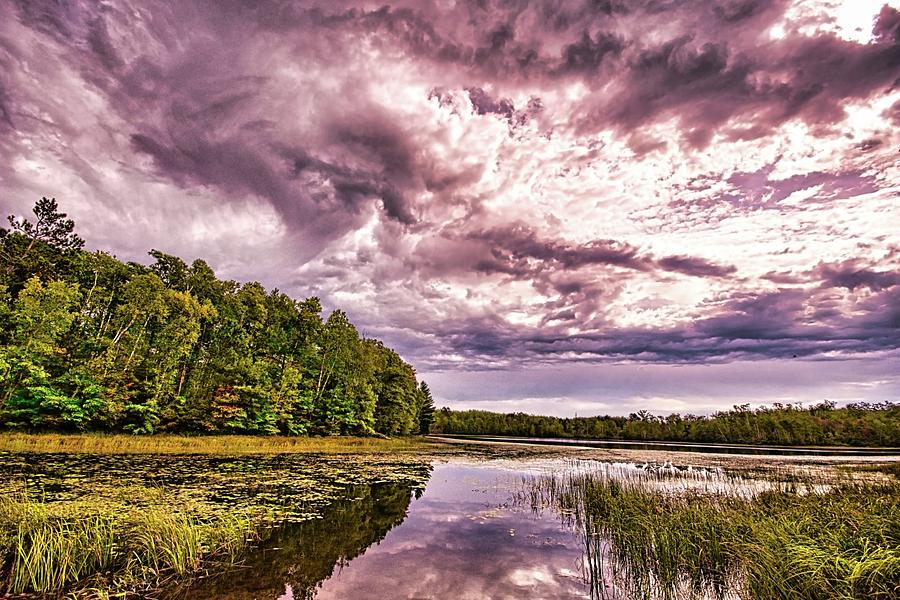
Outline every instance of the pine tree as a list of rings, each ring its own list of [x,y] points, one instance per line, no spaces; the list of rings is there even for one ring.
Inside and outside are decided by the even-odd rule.
[[[432,395],[429,387],[425,381],[421,381],[419,388],[419,394],[420,402],[418,414],[418,418],[419,434],[429,434],[434,418],[435,409]]]
[[[84,240],[74,233],[75,222],[66,218],[67,214],[58,212],[58,204],[55,198],[49,199],[43,196],[35,205],[33,209],[36,219],[33,223],[23,217],[18,218],[11,214],[7,218],[13,230],[28,238],[29,242],[25,250],[25,254],[29,253],[37,242],[43,242],[60,251],[73,251],[80,250],[84,244]]]

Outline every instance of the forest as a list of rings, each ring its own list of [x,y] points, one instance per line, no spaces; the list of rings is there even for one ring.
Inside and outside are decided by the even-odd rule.
[[[662,417],[645,410],[630,415],[569,418],[442,409],[436,413],[428,384],[418,381],[414,369],[380,341],[362,337],[343,311],[335,310],[326,317],[317,297],[298,301],[276,290],[267,291],[261,284],[219,280],[206,262],[198,259],[187,265],[182,259],[152,249],[152,264],[126,263],[103,251],[89,252],[55,199],[42,198],[35,205],[33,219],[9,216],[10,230],[0,228],[0,428],[31,431],[296,435],[404,435],[433,432],[439,433],[754,444],[900,446],[900,403],[856,403],[841,407],[827,401],[807,407],[791,404],[755,408],[744,405],[708,416],[674,414]]]
[[[404,435],[428,432],[435,408],[427,383],[418,381],[414,369],[380,341],[362,337],[343,311],[337,310],[324,317],[321,302],[314,297],[298,301],[275,289],[268,291],[260,284],[220,280],[206,262],[195,259],[189,266],[180,258],[152,249],[150,265],[121,261],[104,251],[87,252],[72,220],[60,211],[55,199],[41,198],[34,207],[34,219],[9,216],[9,230],[0,228],[0,428],[33,431],[95,431],[146,434],[161,432],[279,435]]]
[[[900,403],[852,403],[840,408],[833,402],[824,401],[807,407],[796,404],[780,404],[752,409],[747,404],[706,416],[674,414],[662,417],[643,410],[625,417],[607,416],[568,418],[529,415],[521,413],[505,414],[474,410],[462,411],[441,410],[436,413],[434,431],[444,433],[569,438],[720,443],[818,446],[839,445],[862,446],[900,446]]]

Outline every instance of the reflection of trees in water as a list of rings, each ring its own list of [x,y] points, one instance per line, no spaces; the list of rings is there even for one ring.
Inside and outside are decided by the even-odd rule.
[[[411,498],[411,490],[408,485],[392,483],[350,488],[348,497],[333,505],[324,519],[312,521],[298,526],[296,531],[284,530],[286,539],[278,543],[288,554],[295,554],[296,558],[285,581],[293,588],[295,598],[312,598],[318,585],[374,543],[380,542],[391,529],[404,521]]]
[[[176,595],[183,598],[223,598],[230,600],[277,598],[290,586],[295,600],[308,600],[314,597],[320,584],[373,544],[381,541],[390,530],[404,521],[412,498],[421,496],[421,488],[408,481],[349,486],[325,511],[322,518],[285,526],[273,532],[261,549],[249,557],[244,567],[212,579],[198,582]]]

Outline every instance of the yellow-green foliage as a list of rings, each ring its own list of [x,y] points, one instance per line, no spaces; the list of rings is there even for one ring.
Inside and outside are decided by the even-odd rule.
[[[0,433],[0,451],[17,452],[122,454],[214,454],[229,455],[252,454],[307,453],[353,453],[413,451],[422,449],[433,443],[419,438],[386,439],[366,437],[333,436],[327,437],[241,436],[206,436],[148,435],[142,436],[106,434],[44,434]]]
[[[124,263],[107,253],[81,251],[83,240],[73,233],[74,223],[59,211],[56,199],[41,198],[34,207],[35,220],[11,218],[12,231],[0,237],[0,428],[24,431],[57,432],[90,431],[142,434],[173,433],[270,435],[407,435],[429,430],[433,409],[431,398],[419,384],[414,368],[381,342],[363,337],[342,310],[325,315],[318,297],[297,300],[255,282],[242,284],[219,279],[202,259],[188,265],[178,257],[151,249],[152,264]]]

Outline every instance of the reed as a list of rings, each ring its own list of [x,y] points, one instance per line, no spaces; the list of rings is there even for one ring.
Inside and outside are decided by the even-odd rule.
[[[352,437],[216,436],[184,436],[163,434],[142,436],[115,434],[32,434],[0,432],[0,451],[44,453],[149,454],[202,454],[225,455],[299,453],[321,454],[411,452],[434,446],[435,442],[427,441],[423,438],[407,437],[386,439],[373,437]]]
[[[19,527],[15,536],[16,551],[11,574],[10,592],[17,593],[28,591],[51,592],[59,590],[89,574],[103,573],[112,565],[114,557],[114,541],[113,522],[107,517],[95,516],[70,520],[49,520],[36,527]]]
[[[654,486],[645,478],[630,477],[618,478],[584,472],[564,477],[548,477],[531,481],[524,496],[535,508],[552,505],[583,534],[586,570],[596,596],[675,600],[680,598],[838,600],[900,598],[900,483],[841,481],[825,488],[818,484],[768,482],[765,489],[748,494],[746,482],[732,479],[731,489],[718,483],[714,488],[684,490],[674,486]]]
[[[236,564],[267,525],[264,517],[232,512],[205,520],[196,515],[173,511],[165,506],[130,509],[124,504],[96,502],[46,503],[20,495],[0,498],[0,561],[3,571],[0,581],[0,595],[30,593],[50,594],[73,589],[120,590],[146,588],[168,578],[194,574],[210,568]]]
[[[866,465],[855,465],[845,468],[851,472],[857,471],[866,473],[879,473],[900,480],[900,461],[894,461],[890,462],[885,462]]]

